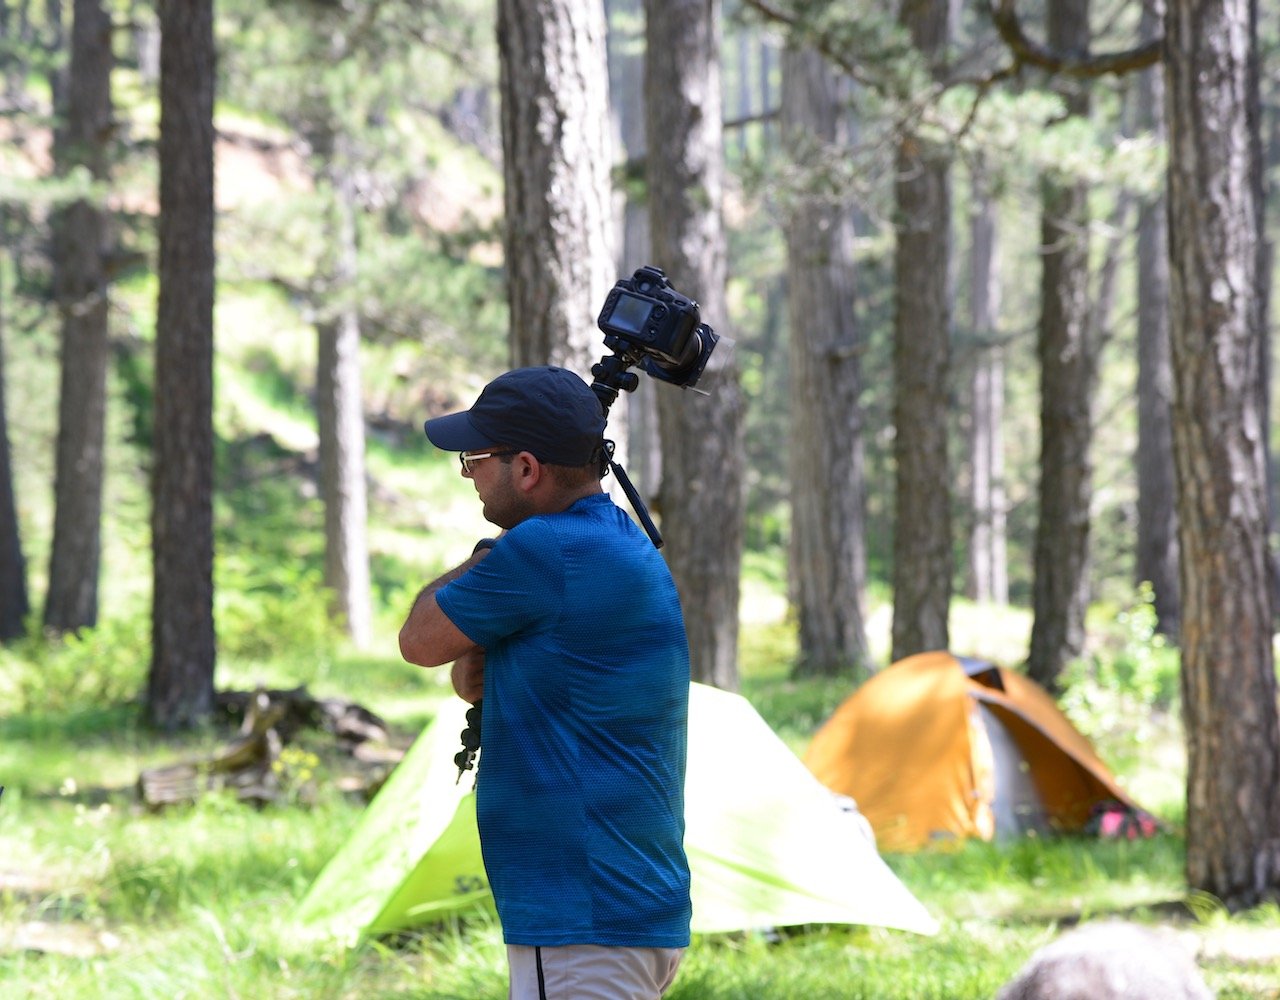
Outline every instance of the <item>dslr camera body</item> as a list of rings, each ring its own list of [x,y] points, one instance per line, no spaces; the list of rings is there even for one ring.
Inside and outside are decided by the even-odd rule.
[[[692,388],[702,375],[720,337],[708,326],[701,323],[698,303],[676,291],[660,268],[644,265],[630,277],[620,279],[608,294],[596,324],[605,335],[605,343],[624,363],[623,368],[638,365],[647,375],[684,388]]]

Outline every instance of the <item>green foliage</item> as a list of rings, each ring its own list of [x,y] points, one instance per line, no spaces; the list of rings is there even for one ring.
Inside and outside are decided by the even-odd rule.
[[[0,646],[0,712],[56,714],[133,700],[142,689],[150,659],[150,622],[144,614],[108,619],[93,628],[60,637],[43,635],[33,615],[26,637],[8,646]]]
[[[216,577],[223,582],[215,588],[215,616],[220,654],[239,660],[321,661],[327,659],[340,639],[340,627],[329,611],[329,595],[318,570],[296,561],[261,562],[252,556],[238,554],[218,556]]]
[[[1068,665],[1063,677],[1062,707],[1077,725],[1088,734],[1107,731],[1151,717],[1153,712],[1174,710],[1178,706],[1180,659],[1178,652],[1158,631],[1153,591],[1149,583],[1142,583],[1132,605],[1116,612],[1108,628],[1093,628],[1093,634],[1099,638],[1097,651]],[[1140,741],[1149,736],[1149,726],[1139,725],[1133,736]]]

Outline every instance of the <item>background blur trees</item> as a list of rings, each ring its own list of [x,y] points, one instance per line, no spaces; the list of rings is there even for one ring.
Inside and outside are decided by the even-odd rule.
[[[108,344],[108,260],[110,233],[104,200],[112,149],[111,75],[113,64],[111,16],[100,0],[75,0],[73,11],[69,64],[59,125],[55,127],[53,149],[57,172],[66,177],[81,172],[80,183],[94,182],[99,186],[59,210],[54,219],[54,293],[61,321],[60,384],[55,490],[55,515],[44,616],[45,626],[60,632],[93,626],[97,620],[102,510]]]
[[[821,55],[810,48],[789,46],[783,54],[780,129],[785,145],[813,173],[786,196],[782,213],[787,252],[790,396],[808,403],[791,408],[789,451],[791,530],[788,567],[798,627],[798,673],[824,675],[865,672],[872,666],[865,626],[866,571],[860,357],[854,298],[853,231],[851,213],[830,185],[821,165],[828,146],[845,141],[845,120],[839,94],[839,77]]]
[[[1040,457],[1039,508],[1035,548],[1034,619],[1027,664],[1028,675],[1050,690],[1056,689],[1064,665],[1083,651],[1084,619],[1089,593],[1087,566],[1091,517],[1093,415],[1099,332],[1092,328],[1092,306],[1097,290],[1091,284],[1089,190],[1083,179],[1049,166],[1041,180],[1041,269],[1038,355],[1040,370]],[[1052,51],[1087,55],[1091,42],[1088,0],[1048,0],[1046,40]],[[1071,131],[1089,116],[1090,81],[1062,76],[1055,81],[1066,113],[1050,127]]]
[[[25,627],[25,618],[30,608],[25,564],[18,524],[4,387],[5,383],[4,343],[5,339],[5,295],[3,277],[0,273],[0,641],[13,639],[23,634]]]
[[[719,56],[720,0],[646,0],[646,172],[653,256],[678,290],[700,303],[703,317],[723,336],[733,335],[728,321],[726,240],[723,225],[722,99]],[[658,400],[663,456],[662,479],[657,507],[666,544],[665,552],[684,605],[694,679],[732,690],[738,687],[737,646],[744,503],[743,406],[736,362],[729,351],[716,350],[706,375],[717,385],[712,395],[663,391]]]
[[[156,316],[156,335],[152,534],[153,574],[152,657],[146,696],[146,714],[152,723],[164,729],[186,728],[207,718],[213,710],[216,645],[213,615],[213,450],[214,164],[214,102],[215,53],[213,0],[170,0],[161,6],[158,255],[159,298]]]
[[[906,110],[896,141],[894,187],[894,404],[895,518],[892,578],[894,597],[891,660],[925,651],[949,647],[949,615],[953,565],[947,409],[951,371],[951,150],[910,118],[915,90],[900,95]],[[943,72],[950,36],[951,4],[946,0],[903,0],[898,16],[915,52],[904,54],[911,86],[922,89]]]

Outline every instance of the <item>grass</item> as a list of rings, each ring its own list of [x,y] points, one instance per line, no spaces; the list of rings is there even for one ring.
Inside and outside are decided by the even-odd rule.
[[[4,997],[163,998],[504,998],[504,960],[499,929],[484,917],[455,922],[393,942],[370,942],[352,950],[301,944],[289,934],[290,909],[358,821],[362,804],[333,789],[334,761],[322,762],[320,790],[311,806],[286,805],[254,810],[216,793],[195,806],[155,815],[139,810],[131,787],[140,769],[211,750],[228,735],[212,730],[163,741],[136,725],[134,707],[125,704],[0,717],[0,775],[8,786],[0,803],[0,976]],[[835,998],[906,1000],[989,998],[1035,949],[1076,923],[1119,915],[1146,924],[1172,926],[1197,944],[1206,978],[1222,998],[1278,997],[1280,913],[1273,908],[1231,918],[1212,906],[1186,907],[1181,838],[1171,834],[1138,843],[1030,839],[1001,846],[973,842],[953,850],[887,857],[890,866],[943,925],[934,938],[868,927],[822,927],[696,938],[670,997],[679,1000],[804,1000]],[[343,693],[389,716],[403,741],[412,737],[446,694],[441,673],[415,670],[388,656],[333,652],[326,658],[226,663],[220,684],[307,683],[316,694]],[[784,669],[793,637],[783,621],[744,626],[744,692],[794,747],[848,691],[843,681],[790,682]]]

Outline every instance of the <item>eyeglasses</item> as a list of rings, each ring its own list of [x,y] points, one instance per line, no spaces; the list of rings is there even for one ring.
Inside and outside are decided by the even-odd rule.
[[[518,454],[517,450],[499,450],[488,452],[478,453],[461,452],[459,456],[463,475],[471,475],[473,471],[473,464],[484,459],[495,457],[500,457]]]

